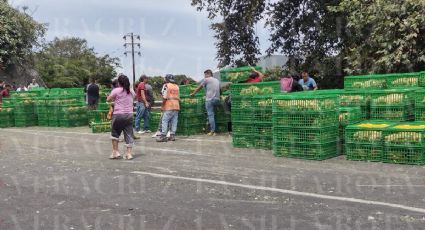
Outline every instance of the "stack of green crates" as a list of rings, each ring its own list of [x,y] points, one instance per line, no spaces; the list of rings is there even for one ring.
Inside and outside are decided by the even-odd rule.
[[[425,89],[421,89],[414,92],[415,96],[414,95],[415,101],[415,121],[425,121]]]
[[[246,66],[248,67],[233,68],[221,70],[220,73],[221,82],[225,82],[240,83],[240,82],[248,80],[248,79],[252,72],[252,67]],[[254,68],[258,71],[262,71],[262,67],[258,67],[258,66]]]
[[[383,146],[383,132],[388,128],[397,124],[397,123],[385,121],[365,121],[354,125],[350,125],[346,127],[345,132],[345,139],[346,143],[345,147],[347,160],[360,161],[364,161],[381,162],[384,153]]]
[[[35,99],[38,95],[37,93],[33,92],[25,93],[27,92],[24,92],[13,95],[12,98],[14,108],[15,124],[16,127],[23,127],[36,126],[37,124],[37,116],[35,112]]]
[[[385,163],[409,164],[420,165],[425,164],[425,122],[413,122],[409,123],[401,123],[384,130],[384,152],[382,160]]]
[[[49,126],[49,115],[48,108],[46,100],[46,97],[40,97],[35,99],[35,110],[37,114],[38,122],[38,126],[42,126],[46,127]]]
[[[80,94],[73,95],[68,93],[63,95],[49,95],[49,98],[46,99],[46,104],[48,108],[49,118],[49,126],[54,127],[72,127],[85,126],[88,124],[87,111],[84,101],[84,96]]]
[[[272,121],[273,95],[280,92],[280,82],[266,82],[264,83],[240,84],[233,84],[231,87],[232,103],[231,112],[233,144],[234,147],[243,148],[251,148],[264,149],[268,150],[272,149],[272,129],[273,125]]]
[[[14,109],[10,107],[6,107],[2,106],[4,107],[0,107],[0,128],[4,128],[13,127],[15,126],[14,111]]]
[[[339,108],[339,121],[338,142],[338,153],[342,156],[345,152],[345,128],[349,125],[355,124],[360,122],[364,119],[362,117],[362,112],[360,108],[361,107],[341,107],[343,108]]]
[[[280,156],[312,160],[325,160],[337,156],[337,137],[339,120],[338,119],[338,99],[337,95],[321,95],[308,93],[306,94],[292,94],[276,96],[273,97],[273,155]]]
[[[371,100],[370,99],[371,111],[370,118],[374,120],[402,121],[414,121],[414,93],[416,89],[389,89],[387,90],[373,90],[369,92]]]
[[[205,110],[205,98],[199,94],[193,97],[189,96],[180,96],[180,109],[178,122],[177,133],[178,134],[187,136],[205,133],[206,129],[207,116]]]

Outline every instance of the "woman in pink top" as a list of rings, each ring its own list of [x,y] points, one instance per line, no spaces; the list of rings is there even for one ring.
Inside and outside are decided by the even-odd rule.
[[[126,144],[127,149],[125,154],[124,159],[131,160],[133,159],[132,152],[132,148],[134,143],[133,132],[133,102],[135,95],[134,91],[130,89],[130,83],[128,77],[124,75],[118,76],[118,88],[113,89],[111,93],[107,99],[108,102],[114,101],[114,110],[112,118],[112,122],[111,126],[112,130],[111,132],[112,146],[113,150],[110,159],[120,159],[121,155],[118,149],[119,138],[122,132],[124,132],[124,137]]]

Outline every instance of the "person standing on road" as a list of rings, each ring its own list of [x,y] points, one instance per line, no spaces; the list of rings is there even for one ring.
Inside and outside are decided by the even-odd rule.
[[[150,105],[148,95],[146,91],[146,84],[148,80],[147,76],[143,75],[139,78],[139,83],[136,90],[136,95],[137,99],[136,110],[135,129],[138,134],[142,134],[150,132],[149,129],[149,115]],[[144,129],[145,130],[141,131],[140,122],[143,117],[144,121]]]
[[[90,78],[90,83],[86,86],[85,90],[87,99],[87,106],[89,110],[96,110],[98,105],[100,96],[99,92],[99,88],[97,84],[96,83],[94,78]]]
[[[177,130],[178,120],[178,116],[180,108],[180,104],[179,87],[176,83],[173,75],[167,74],[165,78],[165,83],[161,93],[163,98],[162,111],[163,112],[161,122],[162,127],[160,136],[157,140],[157,142],[175,141],[175,135]],[[167,139],[166,135],[169,127],[169,122],[171,122],[171,128],[170,137]]]
[[[213,77],[213,72],[210,70],[206,70],[204,73],[204,78],[199,85],[191,94],[192,97],[204,87],[206,90],[206,108],[208,116],[208,120],[210,127],[210,132],[207,134],[210,136],[214,136],[216,135],[216,131],[215,114],[214,108],[220,104],[220,84],[219,80]]]
[[[129,160],[133,160],[132,152],[132,148],[134,143],[133,134],[133,104],[135,95],[134,91],[130,89],[130,83],[128,77],[124,75],[120,75],[118,78],[118,87],[113,90],[106,100],[109,102],[114,102],[114,110],[112,118],[112,122],[111,126],[112,130],[111,132],[112,146],[113,150],[110,159],[120,159],[121,155],[118,148],[119,138],[122,132],[124,132],[124,138],[126,145],[126,153],[123,159]]]

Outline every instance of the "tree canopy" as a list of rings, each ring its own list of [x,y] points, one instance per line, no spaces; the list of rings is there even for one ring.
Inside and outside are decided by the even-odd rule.
[[[192,4],[199,10],[208,11],[217,42],[217,58],[222,65],[231,65],[252,64],[260,56],[258,39],[254,28],[261,21],[270,32],[269,37],[270,45],[267,50],[267,54],[282,53],[290,58],[286,68],[291,72],[304,69],[313,71],[328,84],[335,84],[346,73],[360,74],[367,73],[412,71],[423,70],[425,58],[424,54],[425,50],[425,1],[409,0],[402,1],[392,0],[371,1],[361,0],[281,0],[276,1],[256,0],[249,1],[237,0],[192,0]]]
[[[56,38],[51,42],[45,44],[41,50],[35,54],[36,69],[48,87],[79,87],[88,82],[89,78],[93,78],[97,80],[98,83],[109,86],[112,78],[116,76],[115,67],[118,67],[118,59],[106,55],[102,56],[95,53],[94,49],[88,47],[86,40],[78,38],[68,38],[60,39]]]
[[[34,47],[39,45],[39,40],[44,34],[46,30],[46,26],[35,21],[29,15],[24,12],[21,12],[9,5],[7,1],[4,0],[0,2],[0,66],[6,67],[12,64],[21,63],[28,60],[31,53]]]

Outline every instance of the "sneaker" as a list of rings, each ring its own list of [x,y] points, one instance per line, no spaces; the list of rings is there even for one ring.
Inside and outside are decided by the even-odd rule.
[[[176,139],[174,134],[171,134],[169,138],[168,137],[168,141],[176,141]]]
[[[142,132],[147,133],[152,133],[152,131],[150,130],[145,130]]]
[[[212,131],[206,135],[210,136],[216,136],[216,133]]]
[[[133,138],[134,139],[136,140],[141,139],[139,136],[134,135]]]
[[[144,134],[146,132],[142,131],[138,131],[137,134]]]
[[[163,135],[159,136],[156,140],[156,142],[167,142],[167,140],[166,136]]]
[[[156,138],[160,136],[161,135],[160,132],[156,132],[152,137],[152,138]]]
[[[168,139],[171,135],[171,132],[169,130],[166,136]]]

